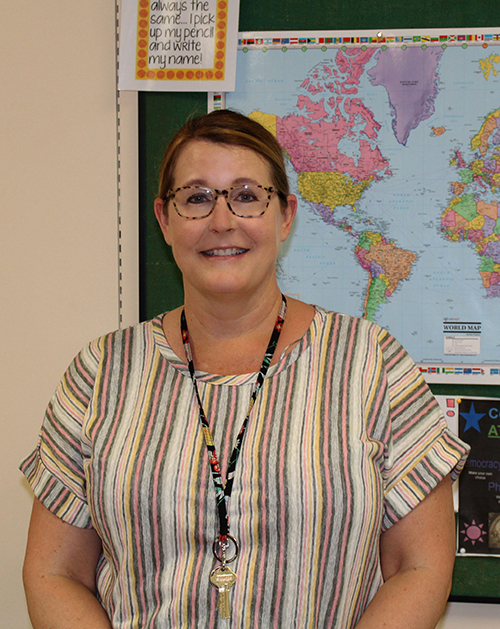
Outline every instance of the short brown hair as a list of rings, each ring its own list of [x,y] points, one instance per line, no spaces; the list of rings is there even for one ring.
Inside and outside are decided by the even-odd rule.
[[[189,142],[196,140],[208,141],[214,143],[251,149],[265,159],[269,166],[271,174],[272,184],[278,191],[282,205],[286,207],[286,196],[290,193],[282,149],[273,134],[257,122],[235,111],[225,109],[214,111],[205,115],[193,118],[185,123],[174,136],[168,146],[164,155],[160,169],[158,197],[164,200],[168,192],[172,188],[176,164],[183,149]]]

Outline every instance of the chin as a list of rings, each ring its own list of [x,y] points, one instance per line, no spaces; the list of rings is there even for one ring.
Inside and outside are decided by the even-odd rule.
[[[252,284],[239,282],[220,281],[222,282],[207,284],[202,287],[202,291],[207,295],[211,295],[215,298],[220,297],[239,296],[243,297],[257,292],[258,290],[259,286],[253,283]]]
[[[248,270],[239,269],[231,272],[227,269],[221,272],[201,274],[191,282],[187,280],[184,288],[190,287],[197,293],[216,299],[231,296],[244,298],[260,292],[269,282],[271,278],[265,275],[257,274],[258,269]],[[188,278],[184,275],[185,280]]]
[[[247,294],[249,291],[252,292],[252,288],[230,285],[220,285],[215,287],[207,287],[207,292],[216,296],[218,295],[223,296],[236,295],[234,296]]]

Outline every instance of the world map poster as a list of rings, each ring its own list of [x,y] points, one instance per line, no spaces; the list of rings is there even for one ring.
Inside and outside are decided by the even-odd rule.
[[[224,106],[248,114],[271,131],[283,147],[292,190],[300,202],[292,236],[285,244],[278,271],[281,290],[314,304],[374,321],[389,330],[403,344],[429,381],[470,381],[500,383],[500,214],[500,35],[492,31],[405,31],[391,35],[307,33],[240,33],[235,93],[211,94],[211,108]]]

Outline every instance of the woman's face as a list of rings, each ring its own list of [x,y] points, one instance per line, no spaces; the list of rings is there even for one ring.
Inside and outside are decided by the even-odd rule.
[[[171,201],[164,212],[162,199],[155,200],[155,212],[166,241],[172,248],[174,257],[183,275],[185,291],[193,290],[203,294],[241,293],[251,295],[267,288],[276,289],[275,266],[280,244],[288,237],[296,210],[296,198],[290,194],[286,208],[282,208],[277,194],[273,194],[266,212],[261,216],[253,218],[242,218],[234,215],[229,209],[223,196],[219,197],[212,213],[206,218],[191,220],[178,215]],[[205,141],[191,141],[181,152],[175,169],[173,188],[192,185],[221,190],[247,183],[253,183],[268,187],[272,186],[270,169],[266,161],[257,153],[249,149],[216,144]]]

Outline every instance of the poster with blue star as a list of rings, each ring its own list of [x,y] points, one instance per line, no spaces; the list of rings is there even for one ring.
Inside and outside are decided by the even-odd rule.
[[[500,555],[500,399],[466,398],[457,400],[458,410],[458,430],[460,438],[471,446],[470,454],[459,480],[458,550],[461,555]]]

